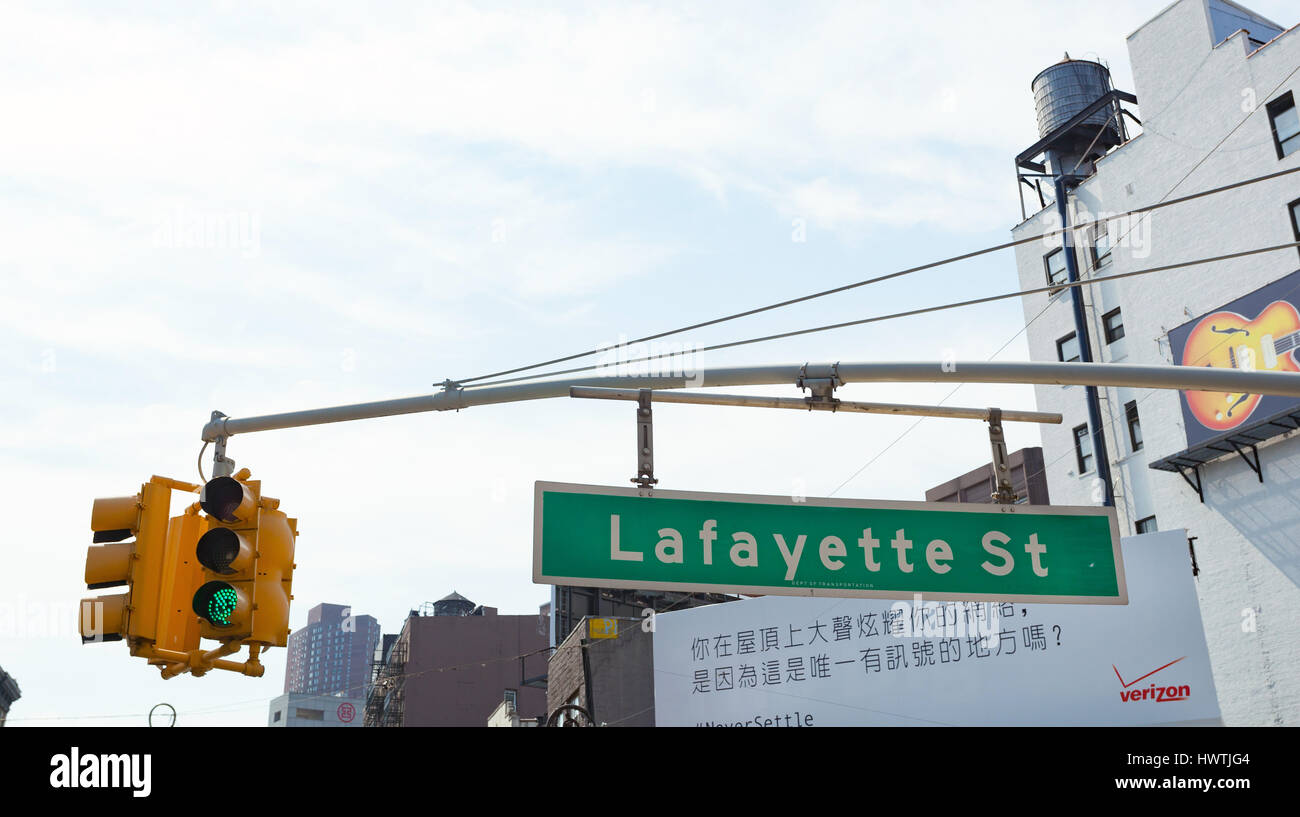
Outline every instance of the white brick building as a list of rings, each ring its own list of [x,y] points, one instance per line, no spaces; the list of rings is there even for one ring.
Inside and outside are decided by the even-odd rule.
[[[1195,540],[1202,614],[1225,724],[1300,724],[1300,432],[1281,434],[1257,445],[1260,472],[1231,449],[1199,468],[1205,501],[1181,475],[1149,466],[1190,448],[1179,392],[1136,389],[1100,389],[1101,413],[1121,524],[1126,533],[1184,528]],[[1291,138],[1300,91],[1300,28],[1285,29],[1225,0],[1178,0],[1127,38],[1135,86],[1142,132],[1095,162],[1095,172],[1073,190],[1068,201],[1074,224],[1300,165],[1300,136]],[[1175,362],[1169,331],[1300,269],[1300,252],[1292,249],[1121,280],[1106,280],[1114,274],[1300,240],[1300,173],[1154,211],[1138,222],[1111,222],[1107,241],[1081,234],[1075,248],[1081,276],[1099,279],[1083,291],[1093,360],[1146,364]],[[1099,504],[1101,496],[1087,436],[1076,452],[1076,428],[1088,432],[1084,387],[1037,386],[1038,408],[1064,414],[1063,424],[1043,428],[1044,457],[1053,504]],[[1070,293],[1023,298],[1030,352],[1035,360],[1069,359],[1077,353]],[[1064,276],[1058,242],[1033,242],[1016,248],[1016,260],[1022,288],[1046,286],[1052,275]],[[1054,203],[1013,228],[1016,239],[1059,227]],[[1300,276],[1293,299],[1300,304]]]

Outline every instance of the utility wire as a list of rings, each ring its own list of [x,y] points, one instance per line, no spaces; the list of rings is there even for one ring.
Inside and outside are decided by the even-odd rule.
[[[1094,279],[1082,279],[1075,282],[1065,282],[971,299],[821,326],[789,331],[702,347],[694,352],[702,353],[758,343],[931,313],[1047,292],[1052,293],[1065,289],[1090,285]],[[1297,241],[1121,273],[1106,276],[1105,280],[1116,280],[1288,249],[1300,247],[1300,241]],[[589,371],[612,365],[602,363],[526,376],[492,381],[473,387],[480,388],[538,379],[538,377],[563,375]],[[681,353],[664,353],[617,361],[620,366],[657,360],[676,356]]]
[[[1222,138],[1168,190],[1154,206],[1144,209],[1148,213],[1160,207],[1219,192],[1225,188],[1217,188],[1177,199],[1169,200],[1170,196],[1239,129],[1261,108],[1257,106],[1250,111]],[[853,480],[919,425],[926,418],[920,418],[911,425],[850,477],[835,488],[832,492],[832,496]],[[1013,341],[1028,329],[1030,325],[1043,316],[1055,302],[1050,300],[1047,304],[992,356],[991,360],[999,354]],[[1300,70],[1298,65],[1264,97],[1268,98],[1272,96]],[[1193,72],[1192,76],[1175,95],[1174,100],[1183,93],[1208,59],[1208,54]],[[1066,452],[1056,458],[1050,463],[1045,464],[1041,470],[1026,475],[1026,479],[1039,473],[1044,473],[1048,467],[1058,462],[1071,452],[1068,448]],[[1141,218],[1134,224],[1112,246],[1121,244],[1141,223]],[[1092,273],[1083,279],[1089,281],[1097,279],[1098,266],[1094,263],[1087,272]],[[1241,182],[1234,186],[1240,186],[1269,178],[1276,177],[1276,173]],[[959,384],[951,392],[940,401],[940,406],[953,396],[965,384]],[[1172,99],[1161,112],[1153,117],[1147,117],[1147,122],[1160,117],[1173,103]],[[1094,226],[1102,222],[1095,221],[1088,224],[1082,224],[1072,229]],[[1136,402],[1140,403],[1157,391],[1151,390]],[[1080,343],[1091,343],[1090,339],[1086,337],[1080,339]],[[1069,249],[1073,252],[1074,242],[1069,240]],[[1144,132],[1148,127],[1143,125]],[[1112,430],[1115,425],[1112,420]]]
[[[1234,134],[1256,113],[1261,109],[1261,106],[1257,106],[1251,110],[1223,137],[1197,162],[1174,184],[1161,200],[1163,201],[1188,179],[1191,175],[1224,145],[1228,140]],[[1300,65],[1296,65],[1271,91],[1264,95],[1267,98],[1271,97],[1293,77],[1300,71]],[[1045,464],[1041,470],[1035,471],[1033,475],[1046,472],[1047,468],[1069,455],[1072,451],[1068,448],[1063,454],[1057,457],[1051,462]],[[1135,402],[1139,405],[1158,390],[1150,390]],[[1137,228],[1138,224],[1134,224],[1120,239],[1117,244],[1122,242],[1131,232]],[[1226,343],[1229,338],[1225,337],[1221,342],[1209,350],[1204,354],[1208,354]],[[1049,303],[1035,319],[1043,314],[1053,304]],[[1288,295],[1294,294],[1297,289],[1300,289],[1300,285],[1296,285]],[[1190,79],[1179,92],[1179,96],[1191,81]],[[1085,280],[1093,281],[1099,279],[1094,275]],[[1092,342],[1087,338],[1082,338],[1080,342]],[[1108,279],[1115,276],[1103,276]],[[1114,427],[1114,422],[1112,421],[1112,430]],[[1198,66],[1197,71],[1199,71],[1200,66]],[[1166,105],[1166,110],[1170,106]],[[1093,273],[1096,269],[1094,266]],[[1027,479],[1031,475],[1027,475]]]
[[[825,290],[638,338],[627,342],[629,344],[642,343],[750,316],[912,274],[1063,234],[1067,230],[1063,228],[992,246]],[[1069,230],[1076,230],[1099,225],[1231,190],[1299,172],[1300,166],[1241,181],[1174,199],[1160,201],[1155,204],[1072,226]],[[608,347],[601,347],[536,363],[454,381],[460,384],[469,384],[578,359],[605,352]],[[546,374],[560,374],[566,372],[552,372]]]

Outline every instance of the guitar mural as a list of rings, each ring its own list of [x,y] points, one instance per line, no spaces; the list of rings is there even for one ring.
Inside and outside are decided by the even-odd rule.
[[[1300,373],[1297,352],[1300,346],[1300,270],[1241,298],[1209,314],[1170,331],[1169,335],[1178,365],[1232,368],[1247,371],[1280,371]],[[1297,403],[1296,399],[1254,394],[1206,391],[1184,391],[1184,415],[1189,446],[1223,433],[1249,428],[1252,417],[1262,420]]]
[[[1265,370],[1300,372],[1293,353],[1300,344],[1300,315],[1295,306],[1285,301],[1275,301],[1250,322],[1236,312],[1217,312],[1203,319],[1192,331],[1184,348],[1182,365],[1197,365],[1239,369],[1248,371]],[[1240,427],[1251,415],[1261,400],[1261,395],[1215,392],[1186,392],[1185,397],[1193,415],[1204,426],[1220,432]]]

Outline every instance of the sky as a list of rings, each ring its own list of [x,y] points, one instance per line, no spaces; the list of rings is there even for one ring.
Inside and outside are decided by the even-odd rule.
[[[118,3],[7,3],[0,15],[3,179],[0,192],[0,486],[10,511],[0,533],[0,664],[23,688],[9,725],[141,725],[154,703],[172,703],[182,725],[261,725],[284,683],[284,650],[269,651],[261,680],[220,672],[165,681],[121,644],[81,645],[75,629],[93,498],[134,493],[153,473],[196,482],[201,429],[214,409],[236,417],[429,393],[439,384],[609,344],[1006,241],[1020,216],[1012,158],[1037,139],[1030,80],[1064,54],[1106,60],[1120,89],[1133,89],[1124,38],[1165,6],[1165,1],[997,3],[618,4],[229,3],[157,7]],[[409,610],[454,591],[508,614],[535,613],[550,589],[531,584],[532,486],[538,480],[624,486],[635,473],[631,404],[555,399],[233,437],[228,453],[299,521],[292,626],[319,602],[348,604],[395,633]],[[891,447],[913,418],[664,405],[655,409],[656,473],[664,489],[922,500],[926,489],[988,462],[987,428],[978,421],[928,419]],[[700,355],[699,366],[848,361],[1028,359],[1015,300]],[[1008,251],[691,333],[678,339],[700,346],[1017,289]],[[952,387],[874,384],[843,387],[841,399],[933,404]],[[966,385],[949,404],[1033,409],[1031,386]],[[1036,427],[1007,424],[1009,449],[1039,444]],[[1248,4],[1286,26],[1294,22],[1283,0]],[[730,390],[796,396],[795,386]]]

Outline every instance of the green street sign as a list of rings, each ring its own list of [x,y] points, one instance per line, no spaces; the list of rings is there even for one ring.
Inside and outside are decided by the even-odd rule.
[[[701,592],[869,598],[909,598],[917,593],[934,600],[1007,601],[1050,603],[1128,604],[1114,508],[1063,506],[989,505],[767,496],[657,490],[536,482],[533,575],[534,583]]]

